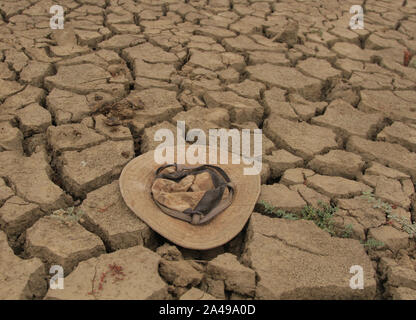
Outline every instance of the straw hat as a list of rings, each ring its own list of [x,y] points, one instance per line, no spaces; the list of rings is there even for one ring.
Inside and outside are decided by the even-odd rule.
[[[232,202],[226,209],[204,224],[194,224],[177,218],[165,213],[155,199],[152,193],[155,189],[154,185],[157,171],[161,166],[154,159],[154,151],[150,151],[130,161],[123,169],[119,181],[122,197],[129,208],[152,229],[172,242],[185,248],[203,250],[214,248],[222,245],[234,238],[243,228],[252,213],[260,192],[260,175],[244,175],[243,169],[248,166],[242,164],[231,164],[231,153],[228,153],[229,159],[228,164],[214,165],[223,170],[232,182]]]

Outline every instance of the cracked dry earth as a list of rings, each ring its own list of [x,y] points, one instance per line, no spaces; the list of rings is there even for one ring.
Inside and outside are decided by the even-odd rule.
[[[379,199],[391,205],[394,213],[410,223],[415,219],[416,145],[416,68],[402,65],[404,50],[416,54],[416,0],[349,0],[202,0],[1,0],[0,8],[0,299],[416,299],[416,244],[399,224],[389,222],[386,213],[360,196],[369,190]],[[158,128],[175,128],[176,120],[185,120],[188,128],[263,128],[263,157],[262,186],[259,203],[243,231],[222,247],[206,251],[194,251],[177,247],[153,232],[126,207],[119,192],[118,178],[122,169],[132,158],[156,147],[153,137]],[[265,215],[262,199],[283,210],[298,212],[306,205],[317,206],[319,200],[337,205],[333,223],[340,232],[348,226],[353,227],[350,237],[332,236],[310,221],[281,219]],[[365,30],[349,30],[350,6],[360,4],[365,9]],[[65,273],[64,291],[49,289],[49,267],[61,264]],[[65,223],[51,216],[54,211],[75,206],[85,213],[79,221]],[[65,30],[51,30],[49,8],[56,3],[65,9]],[[358,264],[364,269],[364,290],[352,290],[349,286],[350,268]],[[384,244],[375,248],[362,245],[371,238]]]

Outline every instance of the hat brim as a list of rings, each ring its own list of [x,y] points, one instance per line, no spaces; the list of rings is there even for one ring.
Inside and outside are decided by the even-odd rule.
[[[231,153],[228,153],[228,164],[219,165],[229,176],[236,186],[233,202],[229,207],[206,224],[200,225],[194,225],[168,215],[160,210],[153,200],[151,194],[151,186],[155,177],[155,170],[161,166],[154,159],[154,151],[150,151],[131,160],[124,168],[119,179],[120,191],[125,202],[135,215],[145,222],[150,228],[172,242],[184,248],[202,250],[211,249],[223,245],[235,237],[243,228],[252,213],[260,192],[260,175],[244,175],[243,169],[248,166],[242,164],[231,164]]]

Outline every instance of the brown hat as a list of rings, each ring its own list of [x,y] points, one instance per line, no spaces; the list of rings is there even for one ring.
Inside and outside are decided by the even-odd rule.
[[[232,164],[230,152],[228,159],[228,164],[213,165],[178,165],[174,164],[166,165],[160,165],[154,159],[154,151],[150,151],[130,161],[123,170],[120,177],[120,187],[121,193],[128,207],[152,229],[174,243],[185,248],[203,250],[214,248],[224,244],[236,236],[243,228],[253,210],[260,192],[260,175],[244,175],[245,164]]]

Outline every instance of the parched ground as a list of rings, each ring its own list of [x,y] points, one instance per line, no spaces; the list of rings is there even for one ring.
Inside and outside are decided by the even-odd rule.
[[[321,0],[201,0],[1,0],[0,9],[0,299],[404,299],[416,299],[416,256],[413,221],[416,217],[416,58],[405,66],[404,53],[416,54],[416,0]],[[219,248],[203,252],[178,248],[154,233],[127,208],[119,192],[118,178],[122,169],[132,158],[156,147],[153,134],[160,128],[175,128],[176,120],[185,120],[188,128],[263,128],[263,154],[262,189],[258,205],[245,229],[232,241]],[[319,208],[319,201],[338,207],[332,218],[332,235],[318,227],[313,221],[284,219],[269,214],[262,201],[287,212],[298,213],[306,206]],[[359,4],[365,8],[365,30],[349,30],[350,6]],[[49,9],[55,3],[65,8],[65,30],[51,30]],[[51,265],[62,265],[65,273],[64,290],[49,288]],[[363,267],[364,290],[350,289],[350,267],[356,265]],[[83,213],[71,221],[56,214],[57,209],[72,211]],[[387,218],[390,210],[396,219]]]

